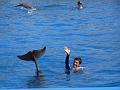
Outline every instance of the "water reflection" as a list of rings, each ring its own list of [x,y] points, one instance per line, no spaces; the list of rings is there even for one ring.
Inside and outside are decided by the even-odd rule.
[[[66,68],[65,72],[66,76],[66,81],[70,81],[70,70],[67,70]]]
[[[27,86],[29,88],[35,88],[44,87],[45,83],[45,77],[41,71],[39,76],[34,76],[28,81]]]
[[[65,70],[66,77],[66,81],[70,81],[71,79],[71,75],[77,74],[76,75],[84,74],[84,71],[83,70],[79,70],[77,71],[73,70],[71,73],[70,70]]]
[[[70,81],[70,73],[66,73],[66,81]]]
[[[73,73],[79,74],[83,74],[84,73],[83,70],[73,70]]]

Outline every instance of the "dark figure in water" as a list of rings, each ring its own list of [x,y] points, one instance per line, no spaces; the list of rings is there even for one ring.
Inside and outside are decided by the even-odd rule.
[[[36,69],[36,73],[38,77],[39,75],[39,71],[40,73],[37,61],[37,57],[38,58],[44,54],[46,50],[46,47],[42,48],[44,49],[30,51],[27,53],[26,54],[17,56],[19,59],[27,61],[33,61],[35,63]]]
[[[70,73],[69,59],[70,53],[70,48],[69,47],[65,47],[65,49],[64,49],[66,53],[66,58],[65,63],[66,73]],[[73,70],[76,72],[80,70],[81,69],[83,69],[83,67],[80,67],[80,65],[82,62],[81,58],[74,58],[73,66]]]
[[[22,7],[28,9],[33,9],[32,5],[30,4],[19,4],[15,7]]]
[[[81,1],[78,1],[77,4],[78,9],[83,9],[83,5]]]

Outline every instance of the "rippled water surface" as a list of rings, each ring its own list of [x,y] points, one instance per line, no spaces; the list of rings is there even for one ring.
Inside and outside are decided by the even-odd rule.
[[[76,5],[77,0],[0,0],[0,88],[30,88],[53,87],[95,87],[112,86],[112,87],[116,86],[120,86],[120,0],[82,0],[84,5],[84,10],[77,10]],[[35,76],[35,67],[33,62],[29,62],[18,60],[17,56],[25,53],[31,50],[43,48],[45,45],[47,48],[46,53],[42,57],[38,59],[41,72],[40,78]],[[83,62],[82,65],[86,68],[80,73],[74,73],[71,71],[70,75],[66,75],[64,66],[65,58],[64,46],[69,46],[71,49],[70,62],[71,68],[73,61],[74,57],[79,56],[81,57]],[[28,3],[33,5],[38,10],[28,13],[28,10],[15,7],[13,7],[20,3]]]

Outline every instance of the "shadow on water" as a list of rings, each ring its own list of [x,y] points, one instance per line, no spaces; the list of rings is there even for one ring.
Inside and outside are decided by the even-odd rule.
[[[70,81],[70,70],[65,70],[66,77],[66,81]]]
[[[28,79],[27,87],[30,88],[35,88],[44,87],[45,81],[45,77],[41,71],[40,70],[40,75],[38,76],[33,76],[29,81]]]
[[[70,81],[71,79],[71,75],[76,74],[77,75],[78,74],[79,75],[84,73],[84,71],[82,70],[77,71],[73,71],[73,73],[69,71],[71,70],[66,70],[65,72],[66,76],[66,81]]]

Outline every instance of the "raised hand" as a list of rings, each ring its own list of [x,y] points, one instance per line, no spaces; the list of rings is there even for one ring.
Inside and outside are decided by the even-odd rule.
[[[70,48],[68,47],[64,47],[65,52],[69,55],[70,55]]]

